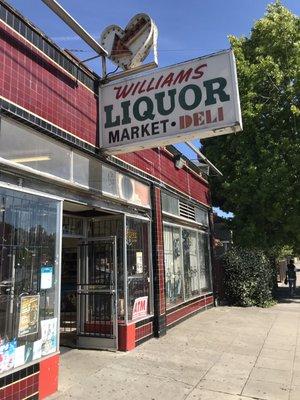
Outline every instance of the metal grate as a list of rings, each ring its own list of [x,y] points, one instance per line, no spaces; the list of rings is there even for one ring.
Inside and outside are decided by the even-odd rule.
[[[84,268],[80,270],[80,281],[78,285],[77,293],[80,311],[79,334],[84,336],[108,338],[115,338],[114,326],[115,310],[114,311],[115,297],[115,280],[114,257],[114,245],[110,242],[104,242],[96,241],[81,245],[81,251],[88,261]]]
[[[185,203],[181,201],[179,201],[179,215],[184,218],[194,221],[196,221],[195,212],[195,207],[191,205]]]

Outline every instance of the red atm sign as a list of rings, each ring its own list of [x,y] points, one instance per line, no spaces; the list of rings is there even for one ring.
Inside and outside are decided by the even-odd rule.
[[[126,78],[100,87],[101,125],[101,147],[107,152],[113,154],[160,146],[200,138],[210,137],[240,131],[242,127],[234,53],[230,50],[205,57],[196,59],[162,69],[156,70],[142,77]]]

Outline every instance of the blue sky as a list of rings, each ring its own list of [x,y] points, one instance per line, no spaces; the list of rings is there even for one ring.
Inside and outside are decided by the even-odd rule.
[[[60,3],[96,40],[107,25],[116,24],[124,28],[131,18],[139,12],[146,12],[153,18],[159,30],[158,47],[159,66],[163,67],[168,65],[229,48],[228,35],[248,36],[255,20],[262,17],[270,1],[262,0],[135,0],[116,0],[112,2],[97,0],[59,0]],[[61,47],[80,51],[75,53],[80,59],[86,59],[96,54],[72,32],[41,0],[8,0],[8,2],[41,29]],[[281,0],[283,4],[295,14],[300,15],[300,0]],[[96,60],[87,64],[100,75],[100,61]],[[180,150],[192,159],[196,158],[193,152],[188,150],[184,145],[179,145]]]

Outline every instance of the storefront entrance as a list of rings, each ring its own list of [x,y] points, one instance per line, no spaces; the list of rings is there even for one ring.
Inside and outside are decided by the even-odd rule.
[[[60,338],[60,344],[65,346],[95,349],[117,349],[118,338],[117,307],[117,236],[121,238],[118,244],[122,243],[122,236],[118,230],[123,217],[115,215],[107,215],[99,216],[100,212],[94,212],[94,218],[89,210],[78,213],[65,213],[63,219],[62,260]]]
[[[86,243],[82,243],[79,248],[79,276],[77,288],[77,319],[77,343],[79,347],[99,349],[117,349],[117,297],[116,244],[116,237],[89,238]]]

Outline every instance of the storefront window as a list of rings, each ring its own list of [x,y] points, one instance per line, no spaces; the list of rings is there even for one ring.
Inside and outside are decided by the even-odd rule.
[[[180,229],[176,227],[165,226],[164,231],[164,250],[165,258],[166,280],[166,290],[167,304],[173,305],[179,303],[183,301],[183,288],[182,283],[181,260],[181,250]]]
[[[1,121],[0,146],[0,157],[4,158],[17,164],[23,165],[44,173],[47,173],[65,179],[71,179],[71,151],[68,147],[63,146],[41,134],[31,129],[7,119],[2,118]]]
[[[199,244],[200,272],[200,280],[201,292],[209,292],[212,290],[211,273],[211,266],[209,248],[210,248],[209,243],[209,235],[203,232],[199,232],[198,237]]]
[[[133,218],[126,218],[127,269],[128,283],[128,320],[135,320],[147,316],[150,312],[150,277],[151,275],[149,261],[149,222]]]
[[[55,200],[4,188],[0,188],[0,374],[57,351],[58,347],[57,334],[59,261],[60,221],[61,203]]]
[[[171,307],[195,296],[211,292],[212,288],[209,237],[207,233],[174,225],[164,224],[164,248],[166,287],[166,299],[167,307]]]
[[[185,297],[188,299],[196,295],[200,295],[199,276],[199,270],[197,242],[197,235],[196,231],[186,230],[188,229],[182,229],[182,236],[183,258],[184,275],[185,293]]]

